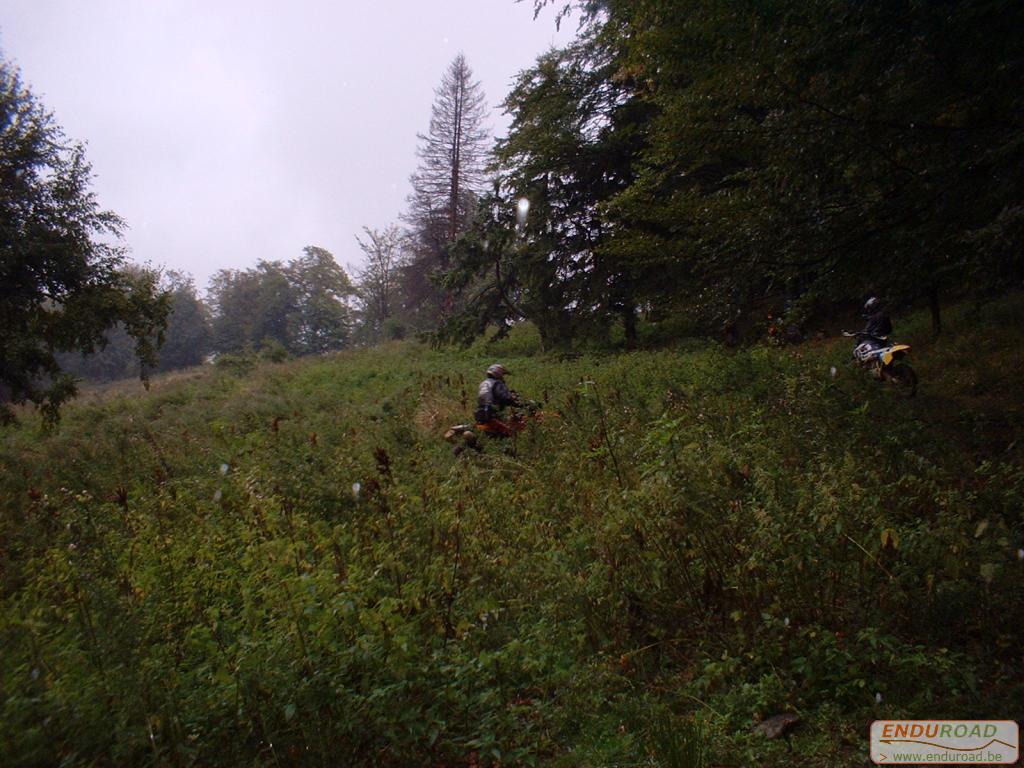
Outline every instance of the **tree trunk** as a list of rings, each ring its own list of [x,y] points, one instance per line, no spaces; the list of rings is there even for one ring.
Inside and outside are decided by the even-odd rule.
[[[637,322],[635,310],[632,306],[627,304],[622,311],[626,346],[631,349],[637,347]]]
[[[940,306],[938,299],[938,291],[936,286],[931,286],[928,290],[928,298],[932,321],[932,325],[933,335],[937,336],[941,334],[942,328]]]

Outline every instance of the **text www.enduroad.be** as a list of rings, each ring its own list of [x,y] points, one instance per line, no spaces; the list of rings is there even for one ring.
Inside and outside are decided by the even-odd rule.
[[[1006,758],[1001,752],[982,751],[966,753],[953,752],[931,753],[923,754],[919,752],[909,753],[894,753],[893,758],[895,762],[908,761],[923,761],[939,763],[945,762],[972,763],[998,763]]]

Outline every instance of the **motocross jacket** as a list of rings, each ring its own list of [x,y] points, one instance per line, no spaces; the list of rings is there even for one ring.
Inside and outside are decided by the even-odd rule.
[[[516,399],[502,380],[493,377],[489,377],[480,383],[478,394],[478,407],[474,415],[477,423],[485,423],[495,417],[499,409],[505,406],[516,404]]]
[[[887,312],[881,311],[868,316],[866,325],[862,333],[879,339],[891,335],[893,331],[893,327],[889,316]]]

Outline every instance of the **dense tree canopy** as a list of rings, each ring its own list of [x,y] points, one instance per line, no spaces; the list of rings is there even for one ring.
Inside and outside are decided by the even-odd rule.
[[[604,14],[623,42],[622,66],[643,84],[642,97],[657,108],[650,148],[637,159],[638,182],[612,202],[609,216],[630,228],[629,247],[652,258],[666,257],[699,305],[740,306],[763,295],[838,298],[872,290],[911,300],[922,291],[987,287],[1020,270],[1020,206],[1024,132],[1022,84],[1024,46],[1013,30],[1024,20],[1024,7],[1012,2],[929,3],[925,2],[861,3],[833,0],[799,3],[767,2],[738,9],[732,3],[708,0],[685,6],[651,2],[606,4]]]
[[[246,270],[220,270],[211,281],[209,295],[213,313],[214,348],[220,352],[237,352],[267,343],[276,343],[295,354],[317,353],[343,348],[351,338],[353,320],[348,301],[354,290],[347,275],[326,249],[307,245],[303,256],[287,263],[261,260],[255,268]]]
[[[655,320],[669,312],[687,312],[707,331],[719,330],[756,307],[775,306],[798,321],[822,306],[876,292],[899,302],[929,299],[938,329],[940,295],[984,294],[1024,275],[1024,176],[1024,41],[1014,32],[1024,20],[1024,6],[1013,1],[938,3],[909,0],[880,4],[842,0],[774,1],[740,5],[724,0],[669,3],[658,0],[591,0],[572,4],[584,19],[576,43],[542,57],[520,77],[505,105],[513,120],[509,136],[498,145],[499,191],[477,212],[481,220],[458,247],[447,284],[468,294],[465,316],[447,326],[455,335],[491,322],[528,316],[551,338],[567,340],[612,319],[621,319],[628,339],[637,312]],[[497,260],[494,209],[511,210],[521,196],[530,200],[530,216]],[[514,306],[493,296],[520,296]],[[503,260],[501,291],[494,279]]]
[[[171,296],[171,311],[165,336],[165,341],[159,352],[159,370],[163,371],[183,368],[201,364],[212,349],[212,331],[208,309],[199,297],[192,278],[187,274],[171,271],[164,276],[164,283]]]
[[[211,278],[208,293],[213,315],[214,347],[221,352],[238,352],[249,346],[271,341],[287,346],[290,341],[289,330],[289,319],[295,308],[295,297],[288,282],[283,263],[260,260],[256,267],[246,270],[220,270]]]
[[[330,252],[320,247],[306,246],[303,257],[289,263],[286,274],[295,296],[294,310],[290,320],[290,348],[298,354],[320,353],[345,347],[351,337],[353,320],[348,300],[355,291],[345,271],[338,265]]]
[[[40,406],[48,417],[55,418],[60,404],[76,392],[73,378],[61,370],[56,357],[60,352],[93,350],[105,343],[107,330],[119,322],[134,343],[144,371],[156,363],[156,351],[169,308],[169,299],[159,294],[153,272],[125,270],[125,252],[115,243],[124,225],[115,214],[101,209],[89,187],[92,173],[81,145],[70,142],[10,64],[0,60],[0,419],[7,420],[13,415],[7,404],[30,402]]]

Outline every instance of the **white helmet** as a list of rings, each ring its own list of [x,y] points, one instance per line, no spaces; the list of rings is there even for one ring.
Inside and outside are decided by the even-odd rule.
[[[502,364],[497,363],[488,367],[486,371],[487,375],[497,379],[502,380],[504,376],[510,373]]]

